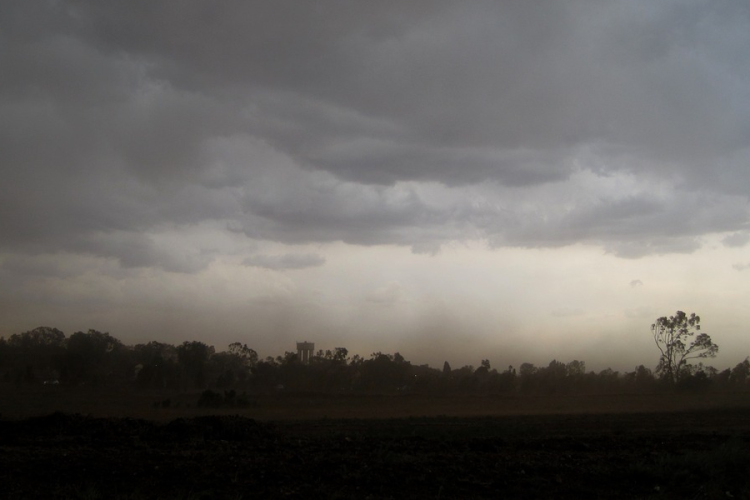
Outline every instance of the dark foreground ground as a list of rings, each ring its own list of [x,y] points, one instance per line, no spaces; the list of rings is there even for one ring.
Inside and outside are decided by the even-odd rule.
[[[428,498],[432,499],[503,498],[750,498],[750,409],[742,408],[651,413],[378,419],[328,419],[263,422],[231,415],[178,418],[168,422],[134,419],[99,418],[59,413],[20,420],[0,420],[0,495],[6,498],[114,498],[129,499],[152,498]]]

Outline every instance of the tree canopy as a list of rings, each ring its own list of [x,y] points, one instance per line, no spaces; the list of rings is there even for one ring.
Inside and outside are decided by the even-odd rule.
[[[307,361],[301,361],[295,352],[262,358],[247,344],[235,342],[222,352],[200,341],[187,341],[177,345],[154,342],[129,346],[109,334],[93,330],[74,333],[67,338],[60,330],[44,327],[0,339],[0,383],[60,386],[134,387],[141,390],[173,393],[204,390],[224,390],[223,404],[233,400],[232,394],[255,394],[284,392],[313,392],[343,394],[401,394],[410,393],[433,394],[496,394],[511,393],[547,395],[564,394],[668,391],[675,390],[702,391],[709,388],[732,390],[750,390],[750,362],[747,358],[732,369],[719,371],[702,363],[688,364],[692,359],[714,357],[719,349],[707,334],[700,332],[700,317],[679,311],[674,316],[658,318],[651,328],[661,354],[658,367],[654,372],[640,364],[633,372],[620,372],[609,369],[592,372],[581,359],[564,362],[557,359],[539,366],[526,362],[519,365],[518,372],[512,365],[498,371],[488,359],[481,359],[478,368],[471,365],[454,368],[446,360],[440,369],[424,365],[414,365],[399,353],[389,354],[378,351],[365,358],[342,347],[319,351]]]
[[[675,315],[667,317],[659,317],[651,327],[655,343],[661,354],[656,372],[670,383],[676,383],[687,371],[688,361],[692,359],[715,357],[718,352],[719,348],[707,333],[700,333],[700,317],[693,312],[688,316],[684,311],[677,311]],[[690,340],[698,333],[692,341]]]

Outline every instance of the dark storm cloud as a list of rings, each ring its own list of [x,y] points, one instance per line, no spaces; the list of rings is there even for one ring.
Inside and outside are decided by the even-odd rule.
[[[117,258],[124,267],[156,267],[187,272],[203,268],[211,257],[203,248],[180,252],[157,244],[143,233],[190,226],[209,220],[228,221],[229,227],[256,238],[288,242],[341,240],[361,244],[395,243],[430,252],[452,239],[487,238],[494,245],[559,246],[582,241],[596,243],[623,257],[697,249],[703,233],[743,230],[748,218],[750,133],[750,9],[745,2],[712,3],[693,1],[605,3],[581,0],[557,2],[394,2],[297,1],[224,3],[201,1],[9,1],[0,8],[0,225],[0,250],[39,253],[70,251]],[[583,169],[603,178],[619,175],[650,176],[664,183],[669,196],[588,191],[561,206],[534,189],[550,185],[575,192],[575,174]],[[460,197],[463,189],[487,184],[497,197],[485,203]],[[432,187],[456,190],[453,199],[442,202],[425,194]],[[739,235],[724,242],[737,245]]]
[[[266,239],[276,238],[286,242],[297,243],[315,241],[322,235],[333,240],[341,240],[349,243],[370,245],[383,243],[410,244],[414,241],[423,239],[419,235],[409,234],[413,229],[422,232],[432,227],[448,223],[450,215],[444,208],[435,209],[428,206],[413,189],[405,189],[395,192],[391,189],[338,182],[327,176],[317,177],[301,175],[294,181],[250,191],[243,201],[247,216],[243,221],[242,231],[255,238]]]
[[[62,262],[58,259],[47,258],[43,257],[34,257],[19,255],[4,258],[0,265],[0,272],[5,273],[6,280],[12,276],[33,276],[67,278],[77,276],[84,273],[87,268],[86,263],[70,260],[66,262]]]
[[[622,257],[638,257],[652,253],[691,252],[700,246],[699,236],[713,232],[727,231],[744,224],[747,219],[747,200],[739,197],[730,198],[701,196],[697,193],[677,193],[661,199],[647,192],[619,199],[602,198],[585,200],[575,203],[557,203],[545,204],[541,198],[534,203],[534,211],[521,215],[515,214],[494,219],[485,217],[478,218],[476,224],[484,224],[485,231],[495,237],[491,241],[497,246],[509,245],[526,246],[560,246],[583,242],[601,244],[608,250]]]

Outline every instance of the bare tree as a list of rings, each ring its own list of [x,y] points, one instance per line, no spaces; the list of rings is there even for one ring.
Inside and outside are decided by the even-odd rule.
[[[675,383],[690,359],[714,357],[719,350],[718,345],[714,344],[710,336],[705,333],[699,333],[691,343],[690,339],[700,330],[700,317],[693,313],[689,316],[682,311],[677,311],[674,316],[658,318],[651,327],[655,343],[662,354],[656,372],[671,383]]]

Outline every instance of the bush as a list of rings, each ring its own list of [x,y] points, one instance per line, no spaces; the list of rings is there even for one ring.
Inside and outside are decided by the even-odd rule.
[[[255,405],[255,402],[250,400],[247,394],[244,392],[238,396],[234,390],[224,391],[223,395],[217,392],[210,390],[205,390],[201,395],[197,403],[198,408],[247,408]]]
[[[224,397],[220,394],[211,390],[205,390],[201,395],[196,405],[200,408],[221,408],[224,404]]]

